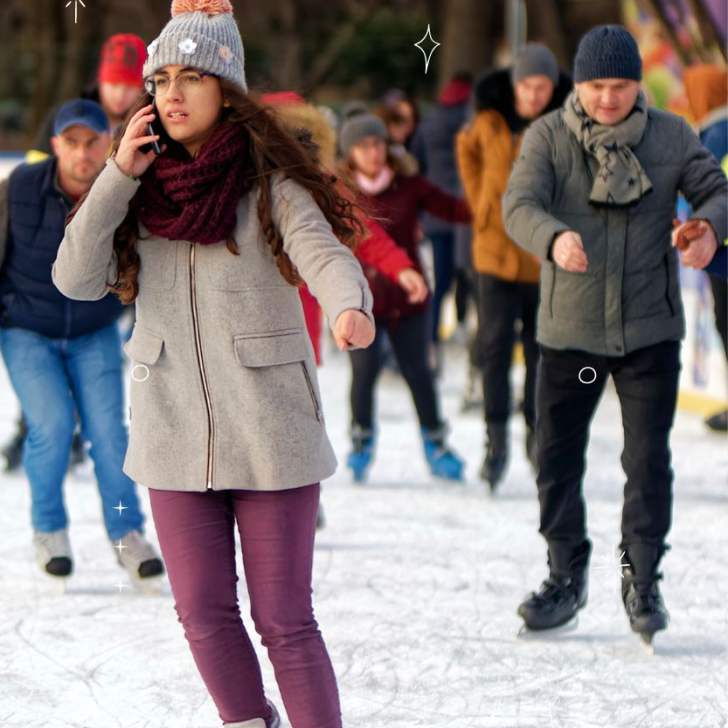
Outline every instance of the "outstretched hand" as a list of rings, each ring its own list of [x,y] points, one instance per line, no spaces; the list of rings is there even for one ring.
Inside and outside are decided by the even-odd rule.
[[[673,220],[672,245],[679,250],[682,264],[688,267],[702,269],[710,263],[718,247],[718,243],[712,225],[704,219],[693,219],[683,223],[676,219]]]
[[[414,304],[421,303],[427,298],[428,292],[428,287],[422,275],[412,268],[408,268],[401,271],[398,276],[398,282],[401,288],[404,289],[408,297],[408,302]]]
[[[342,351],[354,348],[366,348],[373,342],[375,335],[375,327],[367,316],[361,311],[354,309],[347,309],[339,315],[332,329],[337,347]]]

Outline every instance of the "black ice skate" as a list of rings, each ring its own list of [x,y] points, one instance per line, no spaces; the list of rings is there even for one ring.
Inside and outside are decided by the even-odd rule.
[[[664,604],[659,588],[659,582],[662,578],[662,574],[657,572],[657,566],[665,548],[643,544],[636,544],[626,548],[627,565],[622,568],[622,600],[632,631],[639,635],[642,641],[651,649],[655,633],[666,629],[669,622],[669,614]]]
[[[504,476],[508,460],[509,449],[508,438],[508,424],[487,424],[487,431],[486,455],[480,471],[480,478],[489,484],[491,491],[495,491]]]
[[[554,629],[566,625],[576,617],[578,611],[586,605],[588,597],[588,562],[591,549],[591,542],[587,541],[567,559],[568,567],[565,571],[556,571],[554,567],[555,561],[549,553],[550,576],[542,584],[538,592],[532,592],[529,597],[520,604],[517,611],[524,621],[524,629],[532,631],[538,631]]]

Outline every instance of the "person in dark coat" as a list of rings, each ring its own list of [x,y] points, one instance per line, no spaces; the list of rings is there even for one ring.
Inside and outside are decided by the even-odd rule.
[[[103,168],[110,142],[108,119],[100,106],[92,101],[79,99],[65,103],[56,116],[52,141],[54,155],[39,163],[19,165],[0,185],[0,321],[0,350],[29,429],[23,451],[23,464],[30,484],[33,539],[38,564],[52,577],[67,577],[73,570],[73,561],[62,489],[78,414],[95,468],[107,535],[117,551],[117,560],[137,580],[162,574],[162,563],[143,535],[143,518],[134,482],[122,472],[128,437],[124,420],[121,341],[117,321],[124,307],[111,294],[91,302],[70,300],[55,287],[50,273],[64,234],[66,217]]]
[[[81,93],[79,98],[99,103],[107,116],[112,134],[143,90],[141,70],[146,56],[146,48],[142,38],[133,34],[117,34],[110,37],[103,45],[95,82]],[[47,114],[36,135],[33,148],[26,153],[26,162],[31,163],[43,161],[51,155],[55,119],[60,107],[56,106]],[[23,443],[27,432],[25,423],[21,415],[16,431],[0,451],[6,472],[17,470],[21,464]],[[74,437],[69,467],[82,462],[85,456],[82,439],[78,431]]]
[[[660,566],[672,517],[673,476],[669,439],[676,408],[680,368],[680,343],[685,334],[685,319],[679,288],[677,248],[690,238],[683,257],[689,266],[705,267],[728,234],[728,182],[717,162],[682,118],[650,107],[640,85],[642,66],[636,41],[623,26],[598,26],[582,37],[575,59],[575,89],[562,108],[537,120],[527,131],[504,198],[505,228],[514,241],[541,260],[541,284],[537,331],[540,353],[536,392],[538,488],[541,532],[547,543],[549,575],[539,591],[530,595],[518,609],[529,629],[547,629],[567,622],[586,604],[590,544],[586,528],[586,506],[582,491],[590,423],[610,374],[620,403],[625,442],[621,460],[626,476],[620,547],[622,558],[622,599],[632,630],[650,642],[654,633],[667,627],[669,618],[659,588]],[[679,192],[693,207],[693,219],[673,229],[673,215]]]
[[[467,72],[457,72],[440,92],[437,103],[424,117],[415,134],[411,150],[420,163],[420,173],[435,185],[453,195],[462,196],[462,187],[459,180],[455,154],[455,138],[466,120],[472,86],[472,76]],[[455,275],[455,251],[456,225],[424,213],[421,220],[423,232],[432,244],[435,283],[431,310],[432,340],[436,346],[439,342],[439,332],[442,301],[451,288]]]

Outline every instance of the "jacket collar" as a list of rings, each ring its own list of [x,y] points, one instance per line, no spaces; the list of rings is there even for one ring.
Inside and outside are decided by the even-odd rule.
[[[474,88],[474,100],[475,112],[494,110],[501,114],[512,131],[519,132],[526,128],[531,122],[520,117],[516,112],[514,95],[510,68],[486,71],[477,81]],[[552,98],[542,115],[561,107],[573,87],[571,79],[565,72],[560,72],[559,81],[554,90]]]

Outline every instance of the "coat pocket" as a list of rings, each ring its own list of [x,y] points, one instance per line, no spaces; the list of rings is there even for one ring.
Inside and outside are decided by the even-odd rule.
[[[247,334],[234,336],[234,343],[235,355],[238,361],[243,367],[250,368],[278,367],[284,365],[295,365],[299,370],[303,379],[302,383],[306,390],[313,406],[315,416],[318,421],[322,421],[322,413],[314,382],[308,370],[306,363],[308,356],[306,334],[302,329],[298,328],[255,334]]]
[[[131,338],[123,347],[124,352],[134,361],[143,363],[149,365],[154,365],[158,360],[162,350],[164,342],[163,337],[137,325],[134,329]]]
[[[149,367],[154,366],[158,361],[161,354],[164,342],[162,337],[137,325],[134,329],[130,340],[123,346],[123,350],[133,362],[131,373],[132,380],[136,382],[143,382],[149,379],[150,373]]]
[[[301,328],[276,331],[258,334],[247,334],[234,336],[234,345],[236,358],[241,365],[247,367],[266,367],[306,360],[307,352],[305,334]]]

